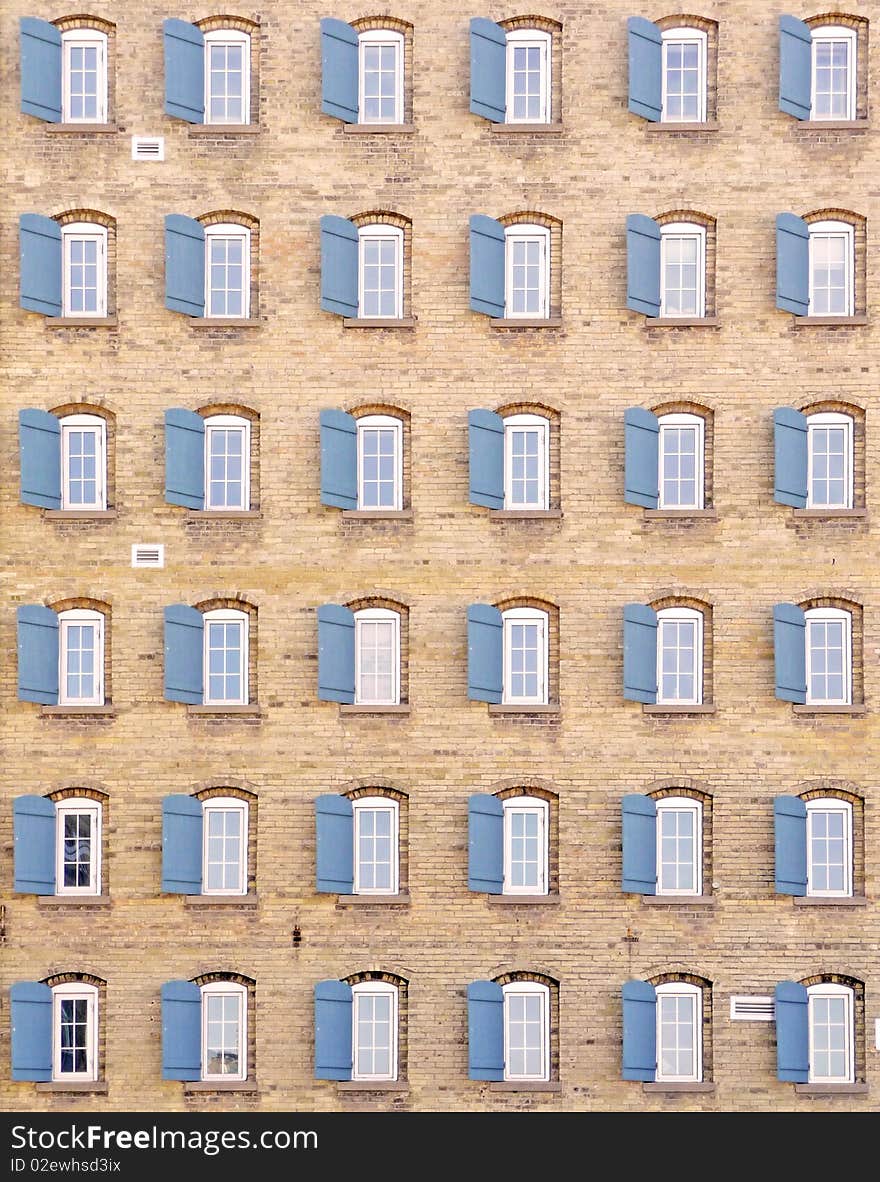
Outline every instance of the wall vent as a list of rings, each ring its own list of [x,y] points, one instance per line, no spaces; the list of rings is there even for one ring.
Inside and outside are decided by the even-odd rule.
[[[164,136],[132,136],[132,159],[136,161],[164,161]]]
[[[164,544],[133,544],[131,550],[131,564],[133,568],[149,568],[160,569],[164,568]]]
[[[775,1017],[775,1008],[773,996],[761,996],[741,995],[739,996],[731,996],[731,1003],[730,1014],[731,1020],[760,1021],[773,1021]]]

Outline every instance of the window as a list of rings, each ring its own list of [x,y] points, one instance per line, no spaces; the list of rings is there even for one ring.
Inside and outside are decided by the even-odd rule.
[[[809,1045],[809,1082],[830,1082],[841,1083],[854,1082],[853,1050],[854,1042],[854,994],[850,987],[828,983],[821,983],[808,987]]]
[[[248,690],[248,615],[238,610],[221,609],[204,612],[204,704],[247,704],[249,699]]]
[[[248,34],[234,30],[219,30],[204,34],[205,52],[205,124],[249,124],[250,90],[250,38]]]
[[[107,313],[107,231],[104,227],[91,223],[72,223],[62,227],[63,271],[63,315],[67,317],[105,317]]]
[[[203,802],[203,893],[214,895],[241,895],[247,893],[247,865],[248,809],[247,803],[237,798],[212,797]]]
[[[807,506],[811,508],[851,508],[853,503],[853,419],[846,415],[835,413],[818,413],[809,416],[807,421],[808,437],[808,493]]]
[[[670,982],[656,987],[657,1049],[656,1082],[701,1082],[702,1076],[702,991],[699,987],[682,982]]]
[[[59,705],[102,705],[104,701],[103,678],[104,656],[104,618],[102,614],[91,610],[75,609],[59,613],[60,640]]]
[[[250,423],[246,419],[229,415],[215,415],[205,419],[206,477],[206,510],[248,510],[250,506],[249,472],[250,468]]]
[[[527,981],[514,981],[503,985],[504,1019],[504,1080],[519,1080],[546,1081],[550,1078],[549,1047],[549,988],[537,982]]]
[[[70,982],[52,988],[53,1012],[53,1080],[60,1082],[76,1080],[85,1082],[97,1080],[98,1022],[98,992],[96,987],[84,983]]]
[[[549,317],[550,263],[550,230],[539,225],[518,224],[505,229],[506,276],[505,283],[505,318],[545,318]]]
[[[693,28],[682,27],[662,31],[662,96],[661,119],[665,122],[704,122],[706,118],[707,33]]]
[[[821,799],[817,798],[806,802],[807,818],[807,894],[812,896],[847,897],[852,895],[852,804],[837,798]]]
[[[67,416],[60,420],[62,473],[61,488],[61,508],[67,510],[106,510],[106,425],[103,419],[97,416],[84,414]]]
[[[661,225],[661,316],[669,317],[686,316],[699,318],[705,316],[705,275],[706,233],[704,227],[693,223],[669,223]]]
[[[372,224],[358,229],[359,251],[359,316],[365,318],[377,318],[400,319],[403,313],[403,231],[398,227],[381,224]]]
[[[61,36],[62,48],[62,122],[104,123],[107,119],[107,36],[98,30],[85,28],[63,32]]]
[[[657,633],[658,703],[702,704],[702,669],[703,615],[698,611],[686,608],[669,608],[657,612],[658,626]]]
[[[353,1061],[352,1080],[391,1081],[397,1080],[398,1066],[398,990],[396,986],[384,982],[372,980],[352,985],[353,1005]]]
[[[379,415],[368,415],[357,419],[358,475],[358,508],[362,510],[400,510],[402,506],[402,462],[403,438],[402,421],[389,416]]]
[[[214,1080],[241,1081],[247,1079],[246,1049],[247,1033],[247,991],[244,986],[228,981],[217,981],[202,985],[202,1079],[206,1081]]]
[[[367,124],[376,123],[392,123],[399,124],[403,122],[403,72],[404,42],[402,34],[386,30],[370,30],[359,33],[359,122]]]
[[[814,120],[854,120],[856,116],[856,61],[857,35],[854,29],[834,25],[811,28],[812,48],[812,89],[810,118]]]
[[[353,801],[355,854],[354,879],[354,894],[396,894],[398,890],[398,803],[390,797],[360,797]]]
[[[250,231],[245,227],[233,224],[218,224],[205,227],[206,266],[206,316],[222,318],[248,318],[250,293]]]
[[[661,895],[700,895],[702,890],[702,804],[693,798],[669,796],[657,800],[657,822],[656,826],[657,844],[656,862],[657,870],[657,893]]]
[[[852,316],[854,309],[853,285],[854,263],[854,229],[848,223],[829,221],[809,223],[809,316],[835,315]]]
[[[847,705],[851,703],[851,630],[852,618],[849,612],[833,608],[817,608],[806,611],[806,646],[807,702],[812,704]]]
[[[516,608],[503,612],[504,665],[503,674],[503,703],[508,704],[546,704],[548,700],[548,614],[532,608]]]
[[[551,93],[550,81],[551,73],[551,37],[549,33],[531,29],[517,29],[506,32],[506,123],[550,123]]]
[[[512,510],[544,510],[548,508],[549,498],[549,421],[541,417],[529,414],[508,415],[504,420],[505,454],[505,475],[504,508]]]
[[[539,895],[548,893],[548,803],[533,797],[519,796],[503,800],[504,852],[504,869],[503,894]]]
[[[399,704],[400,620],[398,613],[385,609],[365,609],[355,613],[355,704],[394,705]]]
[[[68,798],[56,805],[56,895],[100,895],[101,835],[101,806],[96,801]]]
[[[689,414],[670,414],[659,417],[659,509],[702,509],[704,501],[704,421],[700,416]]]

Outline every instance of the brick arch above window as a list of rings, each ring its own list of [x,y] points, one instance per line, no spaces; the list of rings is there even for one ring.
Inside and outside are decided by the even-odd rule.
[[[251,805],[256,805],[258,798],[257,794],[241,787],[232,785],[216,785],[197,790],[193,794],[195,798],[204,801],[221,797],[239,799]]]
[[[851,988],[856,991],[864,991],[864,981],[858,977],[832,970],[825,970],[821,969],[812,974],[799,978],[799,983],[807,987],[819,984],[836,984]]]
[[[525,796],[541,799],[554,806],[558,805],[559,796],[556,791],[531,783],[527,780],[519,779],[514,783],[495,789],[492,794],[502,800],[512,799]]]
[[[226,981],[241,985],[250,991],[254,990],[256,983],[256,979],[233,970],[205,970],[190,978],[193,983],[200,986],[219,981]]]
[[[343,795],[352,800],[368,797],[384,797],[402,803],[408,803],[409,797],[407,793],[395,788],[377,784],[366,784],[344,791]]]
[[[380,981],[394,986],[402,990],[407,989],[409,982],[407,978],[396,972],[378,968],[357,971],[339,979],[351,985],[372,981]]]
[[[259,31],[260,27],[259,22],[240,16],[227,14],[207,17],[193,23],[204,33],[234,29],[245,33],[252,34]]]
[[[683,776],[657,782],[649,786],[646,794],[653,799],[658,800],[670,797],[685,797],[693,799],[704,805],[711,805],[712,795],[702,787],[696,786],[694,782]]]
[[[261,413],[243,404],[222,402],[224,403],[210,403],[198,407],[196,412],[203,417],[208,417],[216,415],[233,415],[246,419],[253,424],[259,424]]]
[[[105,806],[109,803],[110,797],[106,791],[93,787],[78,786],[59,789],[47,793],[47,798],[55,803],[59,803],[65,800],[74,799],[88,799]]]
[[[215,610],[235,610],[243,612],[253,619],[257,617],[258,609],[256,605],[242,597],[236,595],[227,597],[215,596],[197,601],[193,605],[198,611],[203,612]]]
[[[389,15],[363,16],[351,21],[351,25],[356,31],[361,32],[373,30],[386,30],[398,32],[404,35],[411,33],[414,27],[411,23],[402,18]]]
[[[100,990],[105,990],[107,983],[106,979],[86,971],[57,971],[43,978],[42,982],[51,988],[60,985],[72,983],[77,983],[90,985]]]
[[[229,209],[208,212],[199,216],[195,219],[205,227],[218,224],[230,224],[239,225],[254,232],[259,230],[259,219],[252,215],[242,211]]]
[[[109,230],[115,231],[117,223],[113,215],[98,210],[87,208],[73,208],[51,216],[55,222],[62,226],[77,223],[85,223],[99,225]]]
[[[491,979],[501,985],[517,982],[534,982],[545,986],[552,990],[558,990],[560,983],[558,978],[542,970],[520,969],[511,968],[493,972]]]
[[[861,790],[842,782],[834,780],[828,780],[819,782],[811,781],[809,786],[802,786],[796,794],[805,801],[822,798],[831,798],[838,799],[859,807],[864,806],[865,798]]]
[[[349,409],[348,413],[356,420],[369,415],[382,415],[398,419],[407,424],[411,418],[410,411],[389,403],[378,402],[363,403]]]
[[[79,596],[60,599],[55,599],[48,604],[53,610],[59,613],[76,609],[95,611],[109,618],[113,612],[110,602],[95,598]]]
[[[62,32],[71,31],[77,29],[94,29],[109,35],[115,32],[117,26],[107,19],[88,14],[78,14],[58,18],[50,22]]]

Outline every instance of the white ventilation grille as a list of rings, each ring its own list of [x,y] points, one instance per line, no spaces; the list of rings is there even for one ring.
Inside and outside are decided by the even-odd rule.
[[[741,995],[731,997],[731,1003],[730,1016],[732,1020],[759,1021],[773,1021],[775,1017],[775,1008],[773,996],[759,996]]]
[[[131,564],[133,568],[150,568],[159,569],[164,568],[164,544],[133,544],[131,550]]]
[[[132,159],[136,161],[164,161],[164,137],[158,136],[149,137],[137,136],[132,136]]]

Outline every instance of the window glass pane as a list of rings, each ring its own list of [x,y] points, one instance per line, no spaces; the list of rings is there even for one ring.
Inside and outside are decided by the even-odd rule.
[[[249,508],[244,502],[245,429],[241,427],[216,427],[208,426],[208,506],[213,509],[243,510]]]
[[[815,315],[845,315],[849,313],[848,283],[850,262],[849,255],[849,237],[843,234],[817,233],[810,236],[810,246],[812,273],[812,284],[810,314]]]
[[[510,238],[508,247],[510,254],[510,281],[509,302],[515,314],[539,316],[543,314],[543,255],[544,245],[541,239]]]
[[[697,1012],[693,996],[664,993],[657,996],[658,1026],[658,1061],[660,1073],[663,1079],[694,1078],[696,1071],[696,1041],[697,1037],[696,1020]]]
[[[664,315],[699,315],[703,278],[700,272],[700,241],[695,235],[685,236],[662,235],[661,240],[663,259],[663,306],[662,311]]]
[[[365,122],[394,122],[399,118],[397,106],[398,82],[397,84],[399,46],[395,44],[385,44],[371,43],[363,46],[362,69],[363,102],[364,106],[362,116]]]
[[[694,508],[698,506],[698,488],[697,484],[699,432],[697,426],[663,426],[661,430],[661,474],[663,506],[673,508]]]
[[[701,78],[699,46],[694,42],[664,41],[666,102],[664,113],[666,120],[699,121],[701,115],[700,104]]]
[[[544,430],[540,427],[509,427],[510,494],[512,506],[539,508],[543,505],[544,498],[542,484]]]
[[[535,810],[516,808],[504,810],[509,834],[509,886],[516,889],[542,891],[544,862],[542,814]]]
[[[208,109],[210,122],[241,123],[244,115],[244,102],[245,68],[244,47],[240,44],[222,44],[214,42],[208,45]]]
[[[99,309],[99,242],[94,238],[76,238],[65,234],[68,258],[67,279],[68,311],[72,314],[96,314]]]
[[[222,621],[208,620],[206,632],[208,648],[208,698],[210,702],[223,702],[240,703],[243,696],[243,663],[242,658],[243,634],[243,624],[237,621]]]
[[[84,701],[89,702],[95,700],[97,684],[97,666],[98,624],[82,622],[64,624],[65,673],[64,684],[65,700],[69,702]]]
[[[373,702],[390,703],[394,697],[395,683],[395,647],[396,631],[394,622],[390,620],[359,620],[357,625],[358,645],[358,701],[362,703]]]
[[[63,815],[62,862],[62,885],[66,888],[88,888],[92,881],[93,831],[93,815],[89,812],[74,813],[68,812]]]
[[[512,120],[538,121],[544,116],[542,100],[542,82],[545,69],[545,52],[542,46],[524,44],[514,44],[510,59],[512,103]]]
[[[507,1053],[506,1074],[508,1078],[543,1078],[545,1073],[544,1058],[544,996],[536,994],[506,993],[505,1000],[507,1027]]]
[[[659,677],[661,700],[665,702],[683,701],[694,703],[697,693],[699,671],[696,664],[697,654],[697,621],[691,620],[660,619],[659,624],[660,652]]]
[[[217,807],[209,807],[205,809],[206,827],[206,890],[211,891],[239,891],[242,884],[242,861],[244,854],[242,843],[242,814],[240,810]]]
[[[809,700],[816,702],[844,702],[847,696],[847,647],[848,631],[843,620],[808,620],[809,666]]]
[[[810,1002],[811,1032],[812,1037],[811,1074],[814,1078],[846,1080],[849,1074],[848,1061],[849,1040],[850,1036],[848,999],[843,996],[819,996],[811,996]]]
[[[209,303],[208,316],[235,317],[244,315],[245,236],[208,235]]]
[[[811,455],[811,476],[810,499],[814,507],[847,507],[849,499],[848,481],[849,461],[849,431],[843,426],[829,426],[812,426],[809,431]]]
[[[507,627],[509,677],[508,696],[511,700],[524,699],[536,700],[542,694],[542,680],[543,648],[542,641],[543,629],[541,623],[534,621],[510,620]]]
[[[362,304],[361,315],[367,318],[376,317],[393,317],[397,314],[398,302],[397,282],[398,270],[397,262],[399,241],[396,237],[383,238],[361,238],[362,280]]]
[[[58,1009],[59,1062],[60,1074],[78,1074],[85,1073],[89,1070],[88,1055],[88,1000],[84,998],[62,998]]]
[[[697,847],[696,819],[694,811],[688,808],[660,807],[658,811],[659,837],[659,856],[658,860],[659,888],[661,893],[695,891],[697,883],[697,858],[700,853]]]
[[[394,864],[397,856],[392,844],[393,824],[393,810],[389,808],[358,808],[356,812],[358,831],[357,851],[359,889],[365,891],[391,891],[394,884]]]
[[[210,1076],[226,1075],[239,1073],[241,1034],[241,1000],[239,994],[205,994],[202,1001],[205,1006],[205,1054],[204,1073]]]
[[[357,993],[356,998],[356,1050],[357,1074],[361,1077],[388,1077],[393,1074],[392,1053],[392,998],[387,994]]]
[[[852,114],[850,107],[850,42],[845,40],[815,39],[813,43],[814,69],[813,118],[846,119]]]
[[[810,825],[810,892],[844,892],[847,887],[848,872],[847,827],[844,815],[841,811],[810,809],[808,814]]]

